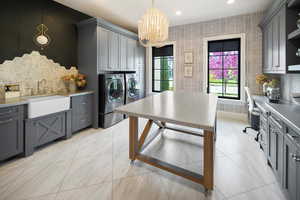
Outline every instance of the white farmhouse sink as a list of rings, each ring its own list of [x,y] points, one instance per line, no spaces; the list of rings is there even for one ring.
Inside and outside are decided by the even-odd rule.
[[[70,97],[62,96],[57,96],[40,97],[36,97],[28,98],[28,118],[35,118],[59,112],[65,111],[70,109]]]

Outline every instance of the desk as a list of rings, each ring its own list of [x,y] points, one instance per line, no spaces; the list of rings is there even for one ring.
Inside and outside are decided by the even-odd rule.
[[[129,157],[131,161],[138,160],[161,169],[203,185],[207,191],[213,190],[214,162],[214,140],[216,129],[217,96],[212,94],[181,92],[173,92],[169,91],[160,94],[154,95],[130,104],[117,108],[115,111],[129,116]],[[159,126],[158,133],[163,129],[171,129],[176,131],[181,134],[190,134],[204,138],[203,162],[204,166],[203,175],[198,174],[176,166],[143,154],[144,144],[153,123],[155,123]],[[146,118],[148,121],[140,137],[138,133],[138,118]],[[187,130],[174,128],[166,123],[204,130],[202,135],[200,130],[199,133],[192,132]]]

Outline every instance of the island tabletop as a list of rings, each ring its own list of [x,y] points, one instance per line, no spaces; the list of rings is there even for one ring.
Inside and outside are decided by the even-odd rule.
[[[217,96],[213,94],[184,92],[174,92],[168,91],[162,93],[150,96],[140,100],[118,108],[114,111],[132,116],[133,116],[162,121],[185,126],[202,129],[209,130],[213,130],[215,125],[215,119],[217,108]]]

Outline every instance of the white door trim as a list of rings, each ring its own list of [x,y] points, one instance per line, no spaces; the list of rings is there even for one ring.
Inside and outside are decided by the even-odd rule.
[[[152,70],[152,47],[156,45],[153,45],[153,46],[146,48],[146,85],[146,94],[147,96],[152,94],[152,75],[153,77]],[[174,59],[173,68],[173,76],[174,92],[176,89],[176,41],[166,41],[168,42],[161,43],[159,44],[164,46],[167,45],[173,45],[173,55]]]

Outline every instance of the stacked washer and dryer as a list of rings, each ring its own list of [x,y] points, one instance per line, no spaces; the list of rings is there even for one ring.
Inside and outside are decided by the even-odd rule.
[[[124,119],[124,115],[122,114],[112,112],[116,108],[123,105],[137,100],[141,98],[140,87],[135,71],[127,71],[125,72],[106,72],[99,75],[99,126],[102,128],[106,128],[110,127]]]

